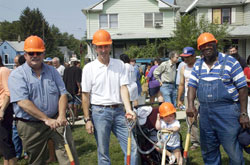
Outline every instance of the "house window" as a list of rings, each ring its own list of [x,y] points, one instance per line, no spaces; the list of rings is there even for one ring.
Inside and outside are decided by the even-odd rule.
[[[213,23],[216,24],[231,23],[231,8],[223,8],[219,9],[213,9]]]
[[[4,46],[4,49],[7,49],[7,46]]]
[[[118,26],[118,14],[100,14],[99,18],[99,22],[100,28],[117,28]]]
[[[5,53],[4,58],[5,64],[8,64],[9,63],[8,59],[8,55],[6,54]]]
[[[163,13],[145,13],[144,16],[144,27],[149,28],[160,26],[162,26],[163,22]]]

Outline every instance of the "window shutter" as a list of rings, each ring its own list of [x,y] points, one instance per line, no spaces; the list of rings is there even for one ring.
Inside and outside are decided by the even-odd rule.
[[[236,21],[236,8],[232,8],[231,13],[231,23],[235,23]]]
[[[212,23],[212,9],[208,9],[208,13],[207,16],[209,23]]]

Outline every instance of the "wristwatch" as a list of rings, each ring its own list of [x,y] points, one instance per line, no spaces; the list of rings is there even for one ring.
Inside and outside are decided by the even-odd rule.
[[[248,113],[246,112],[241,112],[240,115],[243,116],[248,116]]]
[[[91,118],[87,118],[85,119],[84,117],[84,122],[87,123],[89,121],[91,121]]]

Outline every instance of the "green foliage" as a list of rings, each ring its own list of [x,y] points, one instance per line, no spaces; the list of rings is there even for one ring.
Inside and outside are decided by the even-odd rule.
[[[171,50],[176,50],[180,52],[181,52],[184,47],[189,46],[196,48],[197,48],[197,39],[201,33],[205,32],[209,32],[213,34],[218,41],[218,48],[221,50],[224,46],[223,40],[225,40],[229,35],[229,31],[232,29],[229,29],[229,25],[227,24],[221,24],[223,25],[209,23],[207,19],[203,16],[200,18],[198,24],[196,21],[195,17],[190,15],[186,15],[180,17],[176,24],[176,30],[173,31],[173,35],[169,42],[167,44],[167,48]]]
[[[20,30],[19,26],[20,28],[20,22],[18,21],[14,21],[11,23],[7,21],[3,21],[5,22],[0,22],[0,36],[1,40],[18,40],[18,35],[22,34],[21,33]]]
[[[138,47],[133,45],[128,48],[124,53],[127,54],[131,58],[150,58],[159,57],[163,57],[163,54],[159,50],[163,47],[165,42],[161,40],[157,40],[157,38],[154,42],[150,42],[150,41],[148,38],[146,41],[146,45]]]

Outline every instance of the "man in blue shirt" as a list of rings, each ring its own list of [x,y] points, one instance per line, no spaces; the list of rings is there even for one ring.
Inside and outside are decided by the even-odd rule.
[[[200,103],[199,111],[200,119],[200,142],[203,159],[205,164],[221,164],[220,144],[222,145],[230,159],[230,164],[237,165],[243,165],[244,163],[242,148],[240,145],[237,137],[241,127],[245,128],[249,128],[249,118],[247,114],[247,87],[246,80],[239,62],[231,56],[220,53],[217,50],[217,41],[211,33],[202,33],[197,40],[198,48],[204,57],[201,59],[196,61],[192,70],[188,85],[188,108],[186,112],[189,117],[197,116],[197,111],[194,106],[194,101],[196,94]]]
[[[69,160],[65,153],[63,135],[62,137],[63,129],[61,126],[65,126],[67,122],[65,114],[67,103],[66,89],[59,73],[55,70],[53,66],[49,66],[43,63],[45,49],[43,41],[40,37],[34,36],[30,36],[25,40],[24,47],[26,63],[12,71],[8,81],[8,85],[10,89],[10,97],[14,107],[14,111],[17,119],[17,130],[23,142],[24,150],[28,152],[29,158],[29,164],[46,164],[46,152],[48,139],[52,139],[55,144],[56,154],[60,164],[69,164]]]

